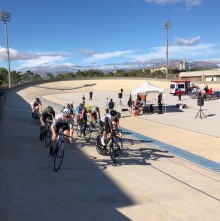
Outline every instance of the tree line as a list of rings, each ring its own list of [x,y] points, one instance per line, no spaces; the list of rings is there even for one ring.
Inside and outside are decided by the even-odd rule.
[[[166,74],[162,71],[161,70],[157,70],[153,71],[149,69],[145,69],[127,70],[120,69],[113,72],[111,71],[107,73],[105,73],[100,70],[90,69],[92,70],[85,70],[83,71],[79,70],[75,72],[70,72],[59,74],[55,76],[55,75],[51,73],[47,73],[43,76],[37,73],[35,73],[29,70],[24,73],[22,73],[19,71],[12,71],[11,74],[11,84],[12,86],[29,82],[44,80],[48,80],[55,79],[62,80],[74,78],[88,78],[99,77],[97,78],[104,77],[138,77],[151,78],[164,79],[166,78]],[[0,87],[7,87],[8,85],[8,70],[4,67],[0,68]],[[177,77],[179,73],[179,70],[175,69],[171,69],[169,74],[171,79],[172,78],[171,76]]]

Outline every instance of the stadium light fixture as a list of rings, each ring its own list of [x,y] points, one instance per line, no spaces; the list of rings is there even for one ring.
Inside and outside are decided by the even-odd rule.
[[[170,20],[165,20],[163,23],[163,28],[166,29],[166,79],[168,79],[168,30],[171,26],[171,24]]]
[[[5,29],[6,41],[6,51],[8,59],[8,75],[9,89],[11,86],[11,77],[10,62],[10,57],[9,52],[10,54],[9,50],[8,37],[7,25],[7,21],[11,21],[11,13],[7,10],[1,10],[0,13],[0,20],[4,21],[5,25]]]

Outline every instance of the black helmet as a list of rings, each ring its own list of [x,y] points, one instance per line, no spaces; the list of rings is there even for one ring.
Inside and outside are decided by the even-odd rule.
[[[110,113],[111,116],[116,116],[116,112],[117,113],[115,110],[111,110]]]
[[[99,111],[99,107],[96,107],[95,109],[98,113]]]
[[[119,118],[121,117],[121,114],[118,112],[116,112],[116,117]]]
[[[40,100],[39,98],[35,98],[35,99],[38,103]]]
[[[52,112],[53,111],[53,107],[49,106],[47,108],[48,112]]]

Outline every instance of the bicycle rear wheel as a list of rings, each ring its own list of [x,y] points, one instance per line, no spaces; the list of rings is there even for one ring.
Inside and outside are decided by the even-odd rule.
[[[110,155],[113,162],[114,163],[119,163],[119,161],[121,157],[121,149],[119,144],[115,142],[114,141],[110,147]]]
[[[106,155],[107,154],[107,150],[105,149],[104,148],[101,143],[101,136],[99,135],[96,140],[96,148],[97,152],[101,155]]]
[[[89,126],[87,126],[89,125],[85,126],[85,129],[83,133],[84,137],[87,143],[88,141],[89,143],[91,136],[91,130]]]
[[[62,164],[64,156],[64,145],[62,148],[59,146],[57,146],[54,157],[54,171],[57,172],[60,168]]]
[[[45,146],[48,147],[49,147],[49,146],[51,142],[51,137],[52,135],[50,130],[46,130],[44,137],[45,139]]]

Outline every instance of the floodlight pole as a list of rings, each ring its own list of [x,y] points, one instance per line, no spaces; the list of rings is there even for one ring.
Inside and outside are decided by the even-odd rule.
[[[163,22],[163,28],[166,29],[166,79],[168,79],[168,30],[171,26],[170,20],[167,20]]]
[[[6,51],[8,59],[8,75],[9,89],[11,86],[11,77],[10,62],[9,50],[8,37],[7,25],[7,21],[10,21],[11,19],[11,13],[7,10],[1,10],[0,15],[0,20],[4,21],[5,27],[6,44]]]

